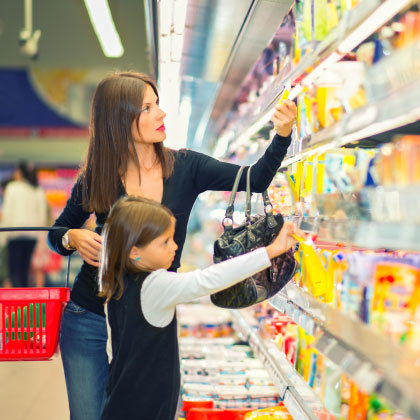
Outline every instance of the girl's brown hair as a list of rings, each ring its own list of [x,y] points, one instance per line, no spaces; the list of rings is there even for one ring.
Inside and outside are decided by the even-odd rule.
[[[153,90],[158,98],[158,91],[153,80],[145,74],[134,72],[118,72],[107,77],[99,83],[95,91],[91,107],[89,147],[86,160],[81,171],[81,176],[83,189],[83,208],[87,211],[102,213],[109,211],[113,202],[117,199],[120,180],[125,178],[130,157],[137,166],[140,181],[140,166],[133,139],[131,129],[134,120],[138,126],[143,104],[143,98],[148,84]],[[166,179],[170,177],[173,171],[174,159],[170,150],[164,147],[162,143],[154,143],[155,151],[161,165],[163,177]]]
[[[108,301],[112,298],[120,299],[124,290],[123,285],[123,276],[125,272],[134,272],[139,271],[130,258],[130,252],[133,246],[142,248],[161,235],[169,228],[174,216],[168,208],[154,201],[134,196],[125,196],[118,200],[111,209],[103,230],[103,243],[99,276],[100,291],[99,296],[104,297]]]

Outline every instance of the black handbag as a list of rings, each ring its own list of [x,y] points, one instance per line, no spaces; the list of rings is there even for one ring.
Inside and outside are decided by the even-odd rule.
[[[264,203],[264,215],[257,215],[251,216],[251,201],[250,178],[251,167],[249,167],[247,175],[246,207],[245,212],[246,218],[245,223],[237,227],[233,227],[233,221],[234,203],[243,168],[242,166],[237,174],[228,205],[222,224],[225,232],[214,242],[214,262],[217,263],[252,251],[256,249],[270,244],[282,228],[284,222],[281,214],[274,215],[267,191],[262,192]],[[271,297],[285,286],[295,273],[297,266],[293,250],[291,249],[285,253],[273,259],[270,267],[226,289],[211,295],[211,300],[214,305],[224,308],[238,309],[248,307]]]

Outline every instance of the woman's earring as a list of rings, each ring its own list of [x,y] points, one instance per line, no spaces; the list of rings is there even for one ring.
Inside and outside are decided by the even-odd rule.
[[[135,261],[139,261],[140,259],[140,257],[136,257],[135,260]]]

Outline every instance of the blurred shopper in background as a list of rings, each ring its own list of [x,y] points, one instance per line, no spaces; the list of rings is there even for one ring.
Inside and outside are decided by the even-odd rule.
[[[7,248],[7,243],[5,233],[0,233],[0,287],[11,287],[9,275],[8,263]],[[2,181],[0,185],[2,200],[4,199],[4,192],[8,183],[12,181],[13,177],[6,179]],[[0,225],[3,217],[1,216],[0,221]]]
[[[38,232],[38,239],[32,258],[30,270],[33,281],[35,287],[44,287],[46,284],[46,274],[51,271],[51,267],[52,259],[56,259],[56,257],[59,257],[59,262],[63,258],[49,249],[47,242],[47,232]],[[53,221],[51,214],[50,207],[47,204],[46,211],[46,222],[49,226]]]
[[[47,225],[47,203],[44,191],[38,186],[38,182],[36,170],[32,168],[25,162],[20,162],[17,167],[14,173],[14,179],[7,184],[4,193],[2,227],[39,227]],[[38,232],[12,232],[7,234],[6,239],[7,253],[9,276],[12,287],[27,287],[31,260],[38,238]]]

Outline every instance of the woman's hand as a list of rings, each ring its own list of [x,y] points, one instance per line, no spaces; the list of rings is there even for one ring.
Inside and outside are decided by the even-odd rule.
[[[274,258],[285,252],[292,247],[296,245],[297,242],[292,235],[303,236],[305,235],[298,229],[294,223],[285,221],[279,233],[272,243],[266,247],[267,253],[270,259]]]
[[[274,124],[276,131],[278,135],[284,137],[288,137],[292,130],[293,125],[297,115],[297,108],[294,102],[286,99],[276,106],[274,114],[271,120]]]
[[[70,229],[68,232],[69,241],[69,245],[77,250],[85,262],[93,266],[99,267],[100,254],[102,249],[102,237],[98,234],[92,231],[85,229]]]

